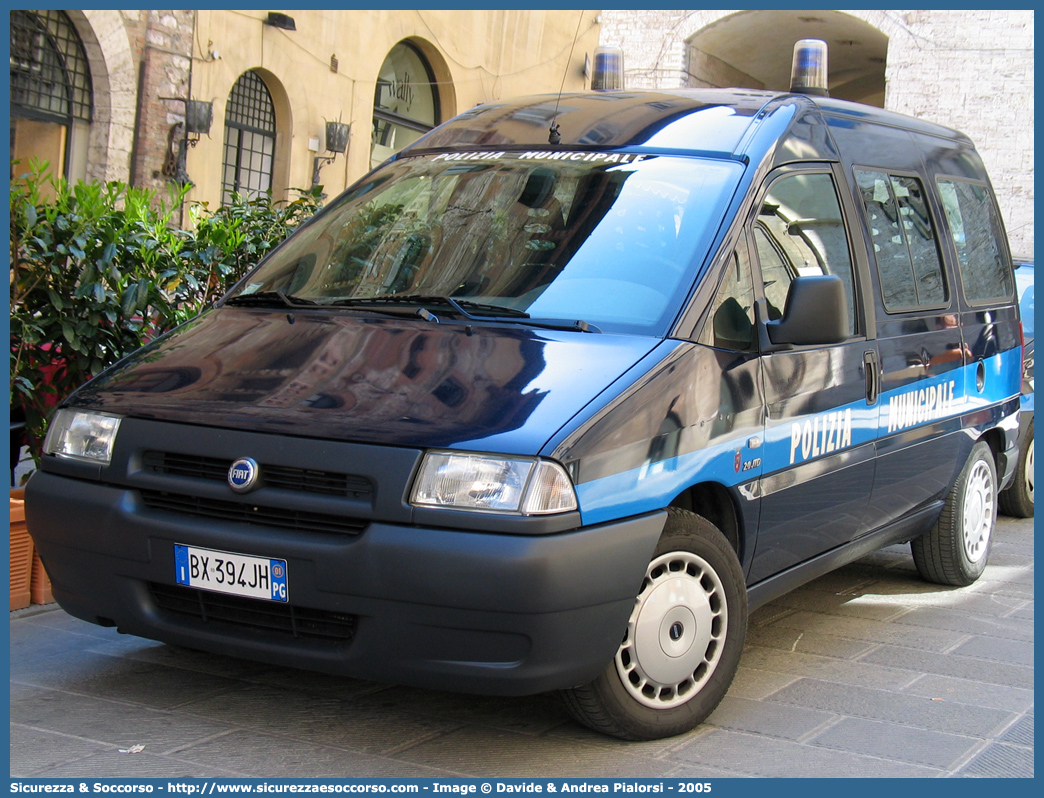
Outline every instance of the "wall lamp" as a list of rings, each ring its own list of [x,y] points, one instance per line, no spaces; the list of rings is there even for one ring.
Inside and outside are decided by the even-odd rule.
[[[350,129],[350,125],[339,122],[333,122],[327,121],[325,125],[325,145],[326,151],[334,154],[327,156],[316,156],[314,160],[312,182],[313,187],[320,185],[320,171],[323,166],[335,160],[337,154],[344,154],[347,148]]]
[[[277,12],[269,12],[264,22],[265,25],[291,31],[296,31],[296,27],[294,19],[289,15]]]
[[[187,146],[196,146],[202,134],[209,134],[213,118],[213,102],[178,98],[166,98],[162,97],[158,99],[179,101],[186,103],[185,121],[176,123],[171,129],[168,138],[168,154],[162,172],[180,185],[193,185],[186,168]]]

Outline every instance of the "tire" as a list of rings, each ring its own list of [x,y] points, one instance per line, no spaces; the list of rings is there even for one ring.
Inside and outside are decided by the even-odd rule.
[[[1022,445],[1016,468],[1016,473],[1012,484],[999,495],[999,510],[1006,515],[1021,518],[1029,518],[1034,516],[1034,422],[1031,421]]]
[[[997,477],[992,452],[985,442],[980,441],[974,445],[968,460],[947,497],[943,510],[934,527],[919,538],[910,542],[916,568],[925,581],[954,586],[966,586],[976,581],[984,570],[989,556],[997,514]]]
[[[717,707],[729,688],[738,667],[746,633],[748,608],[746,588],[738,557],[721,532],[706,519],[685,510],[670,508],[665,527],[645,576],[618,652],[605,671],[589,684],[562,692],[568,710],[580,723],[606,734],[628,740],[650,740],[677,735],[697,726]]]

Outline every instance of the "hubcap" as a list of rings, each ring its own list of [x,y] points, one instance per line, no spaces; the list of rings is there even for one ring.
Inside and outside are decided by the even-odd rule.
[[[616,668],[623,684],[633,698],[645,706],[661,709],[677,706],[687,701],[701,689],[714,672],[722,654],[727,628],[727,606],[723,585],[717,574],[705,560],[690,552],[674,552],[656,558],[650,565],[630,618],[626,636],[616,655]]]
[[[1032,504],[1034,500],[1034,442],[1031,438],[1028,443],[1024,479],[1028,497]]]
[[[991,535],[995,513],[995,493],[992,473],[987,463],[977,460],[968,479],[964,498],[963,523],[965,553],[971,563],[976,563],[985,555]]]

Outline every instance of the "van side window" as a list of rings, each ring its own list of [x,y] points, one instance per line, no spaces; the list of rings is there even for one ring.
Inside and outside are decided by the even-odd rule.
[[[922,184],[916,178],[886,174],[881,172],[856,169],[855,174],[867,215],[881,284],[882,299],[886,310],[892,312],[946,305],[947,293],[934,232]]]
[[[698,340],[702,344],[716,348],[737,351],[749,351],[753,345],[754,316],[753,311],[754,295],[752,274],[746,251],[742,250],[742,258],[739,250],[732,255],[724,274],[705,326]]]
[[[1001,226],[996,208],[986,187],[982,185],[955,179],[938,180],[946,217],[957,253],[963,287],[967,301],[972,304],[1009,299],[1013,291],[1012,273],[1006,261],[1001,240]]]
[[[848,305],[849,335],[857,334],[854,276],[847,236],[832,176],[825,173],[799,173],[786,176],[774,182],[765,198],[752,231],[765,289],[769,317],[773,319],[782,316],[791,282],[796,276],[830,274],[839,276],[844,284]]]

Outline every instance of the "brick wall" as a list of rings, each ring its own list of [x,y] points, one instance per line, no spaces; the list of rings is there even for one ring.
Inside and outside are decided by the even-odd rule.
[[[131,175],[136,186],[164,190],[169,178],[163,171],[168,156],[172,128],[185,119],[185,103],[165,98],[189,98],[195,11],[151,10],[124,13],[143,15],[134,23],[141,31],[140,41],[139,78],[140,93],[137,110],[137,131]]]

